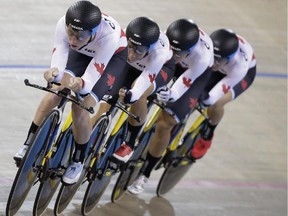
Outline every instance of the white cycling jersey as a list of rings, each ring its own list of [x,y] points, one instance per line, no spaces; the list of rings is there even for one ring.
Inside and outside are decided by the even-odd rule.
[[[213,71],[218,71],[226,75],[222,80],[221,80],[210,90],[208,99],[203,102],[209,106],[215,103],[226,93],[230,90],[232,90],[232,99],[234,99],[234,94],[233,87],[243,79],[247,73],[250,68],[256,66],[256,59],[253,50],[252,46],[248,42],[248,41],[241,37],[242,36],[237,35],[239,40],[239,47],[234,56],[229,60],[220,64],[215,63],[212,67]]]
[[[85,84],[83,88],[79,93],[84,94],[90,93],[90,92],[95,84],[99,79],[111,58],[116,51],[123,49],[127,46],[127,42],[125,34],[122,30],[118,22],[108,15],[102,14],[102,19],[98,27],[95,38],[84,46],[77,50],[76,51],[85,55],[89,56],[93,58],[87,67],[82,77]],[[68,60],[69,46],[68,37],[66,31],[65,16],[61,17],[57,24],[54,39],[54,46],[51,63],[51,67],[56,67],[59,71],[59,75],[55,78],[55,82],[58,82],[62,79],[66,65]]]
[[[181,66],[186,69],[183,74],[179,77],[171,88],[171,98],[175,101],[181,97],[189,88],[193,83],[208,67],[212,67],[214,61],[213,48],[213,44],[211,38],[204,31],[199,29],[200,33],[199,40],[195,46],[190,52],[185,59],[180,62]]]
[[[169,60],[170,60],[173,54],[172,50],[170,48],[170,44],[168,39],[166,35],[161,31],[160,30],[160,35],[158,41],[149,48],[148,52],[142,59],[132,62],[133,63],[128,62],[130,65],[139,70],[142,71],[141,75],[138,77],[136,82],[132,89],[130,91],[132,92],[132,96],[131,101],[135,101],[139,99],[145,90],[149,87],[156,77],[165,63]]]

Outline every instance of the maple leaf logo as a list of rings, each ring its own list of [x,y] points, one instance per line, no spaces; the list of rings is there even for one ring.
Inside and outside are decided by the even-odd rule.
[[[188,88],[191,86],[192,82],[192,80],[190,79],[185,78],[187,77],[183,77],[183,84]]]
[[[196,98],[190,98],[189,101],[189,106],[191,109],[194,108],[198,101],[198,99]]]
[[[167,81],[168,77],[168,74],[163,70],[161,70],[160,73],[164,81]]]
[[[107,74],[107,84],[110,88],[111,87],[114,85],[116,79],[115,76],[113,76],[109,74]]]
[[[100,74],[101,76],[103,74],[105,66],[103,63],[99,64],[98,63],[94,63],[94,65],[96,69]]]
[[[150,80],[151,83],[155,80],[156,76],[156,74],[149,74],[148,76]]]
[[[245,90],[246,89],[248,85],[246,81],[244,80],[242,80],[241,83],[242,89]]]
[[[224,83],[222,86],[222,90],[224,93],[225,94],[230,90],[230,86],[226,86]]]

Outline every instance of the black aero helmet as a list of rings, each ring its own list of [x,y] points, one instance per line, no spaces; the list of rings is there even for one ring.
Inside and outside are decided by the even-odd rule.
[[[66,13],[65,19],[66,23],[67,26],[71,26],[73,29],[82,31],[83,30],[90,30],[93,32],[94,29],[100,24],[101,20],[101,12],[99,8],[95,5],[89,1],[77,1],[69,7]]]
[[[178,19],[170,24],[167,29],[166,34],[170,42],[170,44],[173,50],[180,51],[188,50],[192,47],[198,42],[199,38],[199,31],[198,27],[192,20],[188,19]]]
[[[146,46],[148,47],[154,43],[159,39],[160,31],[158,24],[149,18],[145,17],[138,17],[131,21],[128,25],[126,29],[126,35],[128,40],[135,45]]]
[[[213,42],[214,49],[214,53],[215,57],[222,58],[226,58],[236,52],[238,48],[239,44],[237,35],[231,30],[227,29],[220,29],[213,32],[212,32],[210,36]]]

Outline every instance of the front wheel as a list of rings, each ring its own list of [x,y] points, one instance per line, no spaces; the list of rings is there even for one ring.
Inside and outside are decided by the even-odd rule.
[[[34,204],[33,211],[33,215],[36,216],[40,215],[45,211],[49,204],[59,185],[61,181],[61,178],[57,177],[54,179],[49,179],[43,183],[41,183],[38,189],[36,197]]]
[[[164,157],[163,161],[161,162],[164,164],[165,170],[160,179],[157,189],[157,194],[158,196],[162,196],[168,192],[175,187],[175,186],[183,177],[188,171],[192,165],[195,161],[193,160],[188,156],[190,153],[193,145],[199,137],[199,129],[198,129],[186,134],[184,137],[182,145],[178,146],[176,150],[168,152]]]
[[[139,174],[144,162],[141,158],[145,158],[147,153],[150,141],[152,136],[154,132],[154,126],[147,131],[142,133],[139,137],[139,139],[138,144],[132,156],[131,160],[128,164],[124,170],[122,170],[114,186],[111,196],[111,201],[114,203],[120,200],[123,196],[128,187],[135,181]]]
[[[15,178],[8,198],[6,209],[6,216],[15,215],[22,205],[28,194],[31,188],[35,183],[37,177],[40,171],[41,167],[42,158],[46,155],[46,149],[49,142],[52,138],[53,134],[58,122],[59,116],[57,111],[52,111],[52,113],[44,120],[42,124],[39,128],[34,136],[34,138],[30,145],[28,150],[22,161]]]
[[[86,172],[88,162],[87,164],[85,163],[83,170],[79,179],[75,184],[67,186],[67,185],[62,184],[58,193],[55,204],[54,209],[54,214],[57,215],[61,214],[67,207],[73,198],[76,193],[83,182],[85,182]]]
[[[92,133],[89,140],[88,145],[86,152],[87,154],[83,170],[80,177],[78,181],[73,185],[68,186],[63,184],[62,185],[56,199],[54,210],[54,214],[57,215],[61,214],[66,208],[69,204],[80,187],[86,180],[87,171],[90,165],[91,160],[95,153],[96,154],[102,144],[106,134],[106,127],[107,129],[109,123],[109,119],[105,116],[101,116],[98,120],[94,126]]]
[[[49,176],[40,183],[34,203],[33,211],[33,215],[41,215],[45,211],[56,191],[61,181],[61,177],[64,171],[64,167],[67,167],[69,160],[69,155],[71,154],[73,146],[72,143],[73,137],[71,124],[69,128],[60,134],[57,140],[56,147],[57,148],[56,152],[52,154],[52,156],[47,163],[48,169],[47,171]]]
[[[157,187],[157,196],[162,196],[168,192],[176,186],[176,185],[183,177],[188,171],[192,165],[193,163],[190,159],[184,158],[180,162],[176,162],[176,164],[170,164],[165,170],[161,177]]]
[[[113,189],[111,196],[111,200],[114,204],[115,203],[121,199],[125,193],[127,189],[135,180],[137,178],[144,163],[144,161],[140,160],[137,162],[131,162],[131,164],[129,164],[129,167],[122,171],[118,177]]]
[[[91,213],[96,206],[106,189],[110,182],[112,176],[111,175],[107,176],[104,175],[100,178],[96,177],[96,178],[94,181],[90,182],[86,190],[82,204],[81,211],[81,212],[83,215],[87,215]]]

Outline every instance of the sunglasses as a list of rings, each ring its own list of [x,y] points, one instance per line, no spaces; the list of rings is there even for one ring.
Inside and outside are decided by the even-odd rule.
[[[69,37],[73,37],[74,36],[78,41],[82,41],[86,40],[91,37],[91,31],[89,30],[77,30],[73,29],[70,25],[68,26],[66,26],[66,31]]]
[[[190,50],[180,50],[182,51],[173,50],[173,54],[179,57],[185,56],[189,54],[190,52]]]
[[[231,59],[233,58],[236,53],[235,51],[234,53],[233,53],[227,57],[221,57],[218,55],[214,54],[214,58],[216,62],[221,63],[227,62]]]
[[[148,52],[149,48],[150,47],[145,46],[137,45],[134,44],[129,41],[128,42],[128,47],[129,49],[133,49],[134,52],[140,55],[142,55]]]

